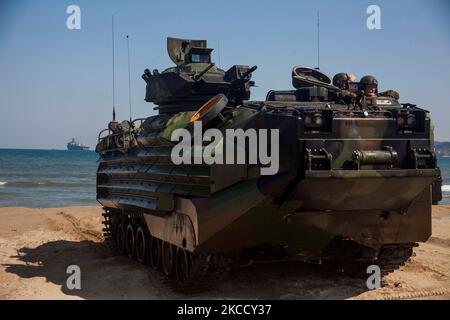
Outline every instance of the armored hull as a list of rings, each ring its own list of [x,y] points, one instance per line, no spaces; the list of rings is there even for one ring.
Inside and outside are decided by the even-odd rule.
[[[118,251],[162,269],[166,275],[174,279],[179,290],[190,290],[207,275],[226,269],[240,261],[259,258],[252,253],[265,251],[282,255],[318,259],[349,271],[369,263],[378,263],[388,272],[408,259],[416,242],[426,241],[431,236],[431,186],[440,176],[433,149],[432,132],[428,111],[414,106],[402,106],[395,99],[383,97],[365,103],[371,107],[351,107],[346,103],[331,100],[327,92],[331,86],[302,88],[291,91],[270,91],[266,101],[247,101],[250,78],[227,79],[224,72],[220,80],[216,75],[209,78],[215,80],[200,87],[209,88],[220,81],[213,91],[191,90],[190,100],[183,89],[181,99],[174,94],[158,106],[161,114],[129,123],[123,123],[121,128],[100,137],[97,149],[101,157],[97,174],[97,199],[105,209],[105,234]],[[261,163],[221,164],[189,163],[175,164],[171,155],[176,142],[170,139],[176,129],[194,130],[199,107],[191,101],[203,101],[206,97],[211,98],[201,109],[202,129],[215,128],[224,134],[229,129],[279,130],[279,147],[268,143],[272,152],[278,149],[279,167],[274,175],[261,175]],[[147,90],[160,91],[162,78],[153,74],[147,81]],[[231,141],[249,154],[252,141]],[[414,127],[402,126],[398,118],[414,116]],[[147,93],[147,99],[160,98],[161,93]],[[224,135],[218,145],[229,144]],[[225,158],[226,147],[220,151]],[[244,71],[251,69],[240,65]],[[221,104],[219,111],[211,114]]]

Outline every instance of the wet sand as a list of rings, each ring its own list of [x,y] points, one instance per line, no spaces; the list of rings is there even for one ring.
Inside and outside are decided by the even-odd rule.
[[[100,206],[92,206],[37,209],[18,207],[0,208],[0,299],[150,299],[197,298],[230,299],[234,298],[267,299],[450,299],[450,205],[433,207],[433,234],[427,243],[422,243],[415,250],[416,254],[408,264],[386,277],[385,287],[375,290],[368,290],[364,280],[350,278],[341,274],[325,271],[315,265],[293,262],[259,264],[233,272],[224,280],[217,282],[213,290],[193,295],[178,294],[170,288],[161,274],[126,258],[114,255],[103,242]],[[69,290],[66,285],[67,276],[66,267],[73,264],[81,267],[81,290]]]

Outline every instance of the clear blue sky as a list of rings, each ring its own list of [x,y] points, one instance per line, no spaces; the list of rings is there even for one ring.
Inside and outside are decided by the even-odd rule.
[[[253,75],[258,87],[253,90],[252,99],[263,99],[269,89],[291,89],[290,71],[295,64],[316,66],[316,12],[320,9],[321,25],[321,69],[330,75],[343,71],[351,72],[360,77],[366,74],[373,74],[379,79],[380,89],[395,89],[400,92],[402,102],[416,103],[431,111],[436,123],[436,135],[439,140],[450,140],[450,1],[273,1],[185,1],[89,1],[85,0],[57,1],[12,1],[0,1],[0,148],[63,148],[72,135],[94,147],[98,131],[104,127],[111,117],[111,14],[116,16],[117,114],[119,119],[128,118],[128,98],[126,42],[125,35],[131,36],[131,63],[133,118],[153,115],[152,105],[144,101],[145,83],[140,77],[145,68],[164,69],[172,64],[166,52],[166,36],[207,39],[210,47],[216,48],[219,41],[221,66],[226,69],[234,64],[258,65],[258,69]],[[366,29],[366,7],[371,4],[380,5],[382,30],[371,30]],[[81,7],[81,30],[67,30],[66,25],[66,8],[73,3]],[[217,49],[213,55],[217,63]]]

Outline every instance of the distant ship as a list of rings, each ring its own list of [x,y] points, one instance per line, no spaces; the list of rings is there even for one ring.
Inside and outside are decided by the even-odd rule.
[[[86,146],[78,142],[77,142],[73,137],[71,141],[67,143],[67,149],[70,150],[81,150],[85,151],[89,150],[89,146]]]

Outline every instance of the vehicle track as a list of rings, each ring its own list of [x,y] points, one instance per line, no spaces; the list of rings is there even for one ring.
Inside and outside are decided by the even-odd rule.
[[[71,215],[64,212],[58,212],[57,215],[61,216],[67,220],[72,226],[72,227],[76,234],[82,238],[84,240],[88,240],[92,241],[103,242],[104,238],[102,233],[94,230],[87,229],[82,227],[80,222],[78,219]]]

